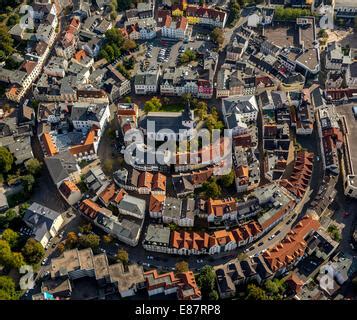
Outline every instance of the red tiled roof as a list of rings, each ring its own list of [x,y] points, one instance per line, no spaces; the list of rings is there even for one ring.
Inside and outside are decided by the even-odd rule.
[[[236,202],[232,197],[224,199],[214,200],[210,198],[208,201],[208,206],[207,204],[208,209],[208,213],[209,215],[213,215],[217,217],[221,217],[226,213],[228,213],[233,212],[237,210],[237,206]]]
[[[116,188],[114,183],[108,185],[106,189],[102,191],[102,192],[99,196],[105,205],[109,205],[109,204],[111,201],[115,196],[116,192]]]
[[[164,195],[155,195],[151,194],[150,196],[149,205],[149,211],[152,212],[161,212],[163,208],[164,202],[166,198],[166,196]]]
[[[273,273],[283,267],[285,267],[294,262],[298,258],[304,255],[306,247],[305,237],[313,231],[319,230],[320,223],[316,220],[315,220],[310,216],[305,216],[287,235],[280,243],[273,248],[268,250],[264,253],[264,257]]]
[[[52,156],[58,153],[58,150],[55,144],[53,143],[51,135],[49,133],[45,133],[41,136],[41,140],[43,143],[43,145],[46,151],[47,155]]]
[[[66,181],[63,181],[59,188],[60,191],[65,198],[68,199],[68,198],[72,193],[73,192],[80,192],[80,191],[76,185],[72,182],[68,180],[64,180]]]
[[[101,208],[101,207],[91,200],[89,199],[85,199],[81,204],[79,208],[80,211],[85,215],[93,219],[95,219],[98,213],[100,212]]]
[[[153,178],[153,174],[149,172],[142,172],[139,177],[138,182],[138,186],[139,188],[143,187],[146,188],[151,189],[152,182]]]
[[[159,172],[154,174],[152,184],[152,188],[156,190],[166,191],[166,176]]]

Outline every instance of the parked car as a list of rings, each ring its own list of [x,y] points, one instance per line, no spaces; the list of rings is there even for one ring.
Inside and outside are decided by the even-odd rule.
[[[47,257],[43,259],[41,263],[42,266],[45,265],[48,259]]]

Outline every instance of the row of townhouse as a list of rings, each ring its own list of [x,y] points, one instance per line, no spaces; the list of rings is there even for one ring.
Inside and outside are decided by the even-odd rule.
[[[171,231],[167,226],[151,224],[148,227],[142,244],[144,248],[149,251],[160,252],[169,254],[184,255],[197,255],[206,254],[211,255],[234,250],[238,247],[246,245],[256,240],[262,235],[263,231],[260,225],[257,222],[253,221],[230,231],[223,230],[217,231],[212,234],[195,232],[179,231]]]
[[[118,186],[127,190],[134,191],[138,192],[139,194],[143,194],[166,195],[166,181],[167,179],[165,175],[159,172],[153,174],[153,173],[146,171],[141,172],[133,168],[129,171],[125,168],[117,171],[113,174],[113,178],[115,182]]]
[[[188,5],[186,1],[181,1],[178,5],[176,4],[171,6],[171,10],[159,10],[159,15],[161,11],[167,11],[171,15],[175,17],[186,17],[189,24],[195,25],[195,24],[212,27],[217,27],[224,28],[226,24],[228,16],[227,12],[217,9],[213,7],[209,7],[205,5],[194,5],[192,4]]]

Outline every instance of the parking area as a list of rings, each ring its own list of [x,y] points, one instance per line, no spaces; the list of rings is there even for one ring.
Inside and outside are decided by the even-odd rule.
[[[210,41],[209,30],[202,28],[195,27],[192,31],[190,39],[176,41],[178,40],[158,38],[144,42],[143,44],[145,54],[136,58],[139,65],[139,71],[145,71],[160,66],[164,69],[177,66],[180,55],[188,49],[196,51],[199,48],[204,44],[208,50],[212,49],[215,45]]]

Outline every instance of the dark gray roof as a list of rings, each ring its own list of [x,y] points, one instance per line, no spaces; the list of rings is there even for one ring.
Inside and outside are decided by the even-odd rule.
[[[188,112],[187,110],[180,112],[149,112],[145,118],[141,121],[140,125],[142,128],[147,130],[147,121],[151,121],[155,123],[155,134],[162,129],[172,129],[175,133],[179,133],[179,129],[188,129],[187,126],[183,126],[183,122],[192,121],[193,117],[193,111]]]
[[[321,87],[316,87],[311,93],[311,97],[315,108],[317,108],[323,105],[324,103],[324,102],[321,89],[319,88]]]
[[[66,151],[49,158],[45,158],[44,160],[53,181],[56,184],[60,182],[69,177],[70,174],[77,171],[77,162],[75,158],[72,154]]]
[[[184,176],[178,175],[180,176],[173,176],[172,179],[173,185],[175,190],[177,194],[188,192],[192,192],[194,191],[194,187],[190,181],[189,180],[189,176]]]
[[[148,228],[147,229],[145,237],[144,242],[148,242],[152,243],[154,242],[158,244],[169,245],[170,241],[170,229],[167,227],[162,226],[164,225],[149,224]]]
[[[41,205],[37,203],[33,203],[26,211],[23,220],[27,225],[31,226],[31,227],[35,240],[40,241],[46,233],[50,230],[52,226],[54,221],[62,214],[60,213]]]
[[[77,103],[73,105],[71,115],[71,120],[84,121],[94,121],[99,122],[103,116],[104,113],[107,106],[106,104],[101,104],[89,105],[86,103]]]
[[[118,209],[121,210],[129,211],[133,213],[142,217],[144,217],[145,213],[146,204],[145,200],[140,199],[126,194],[119,204],[118,205]]]

